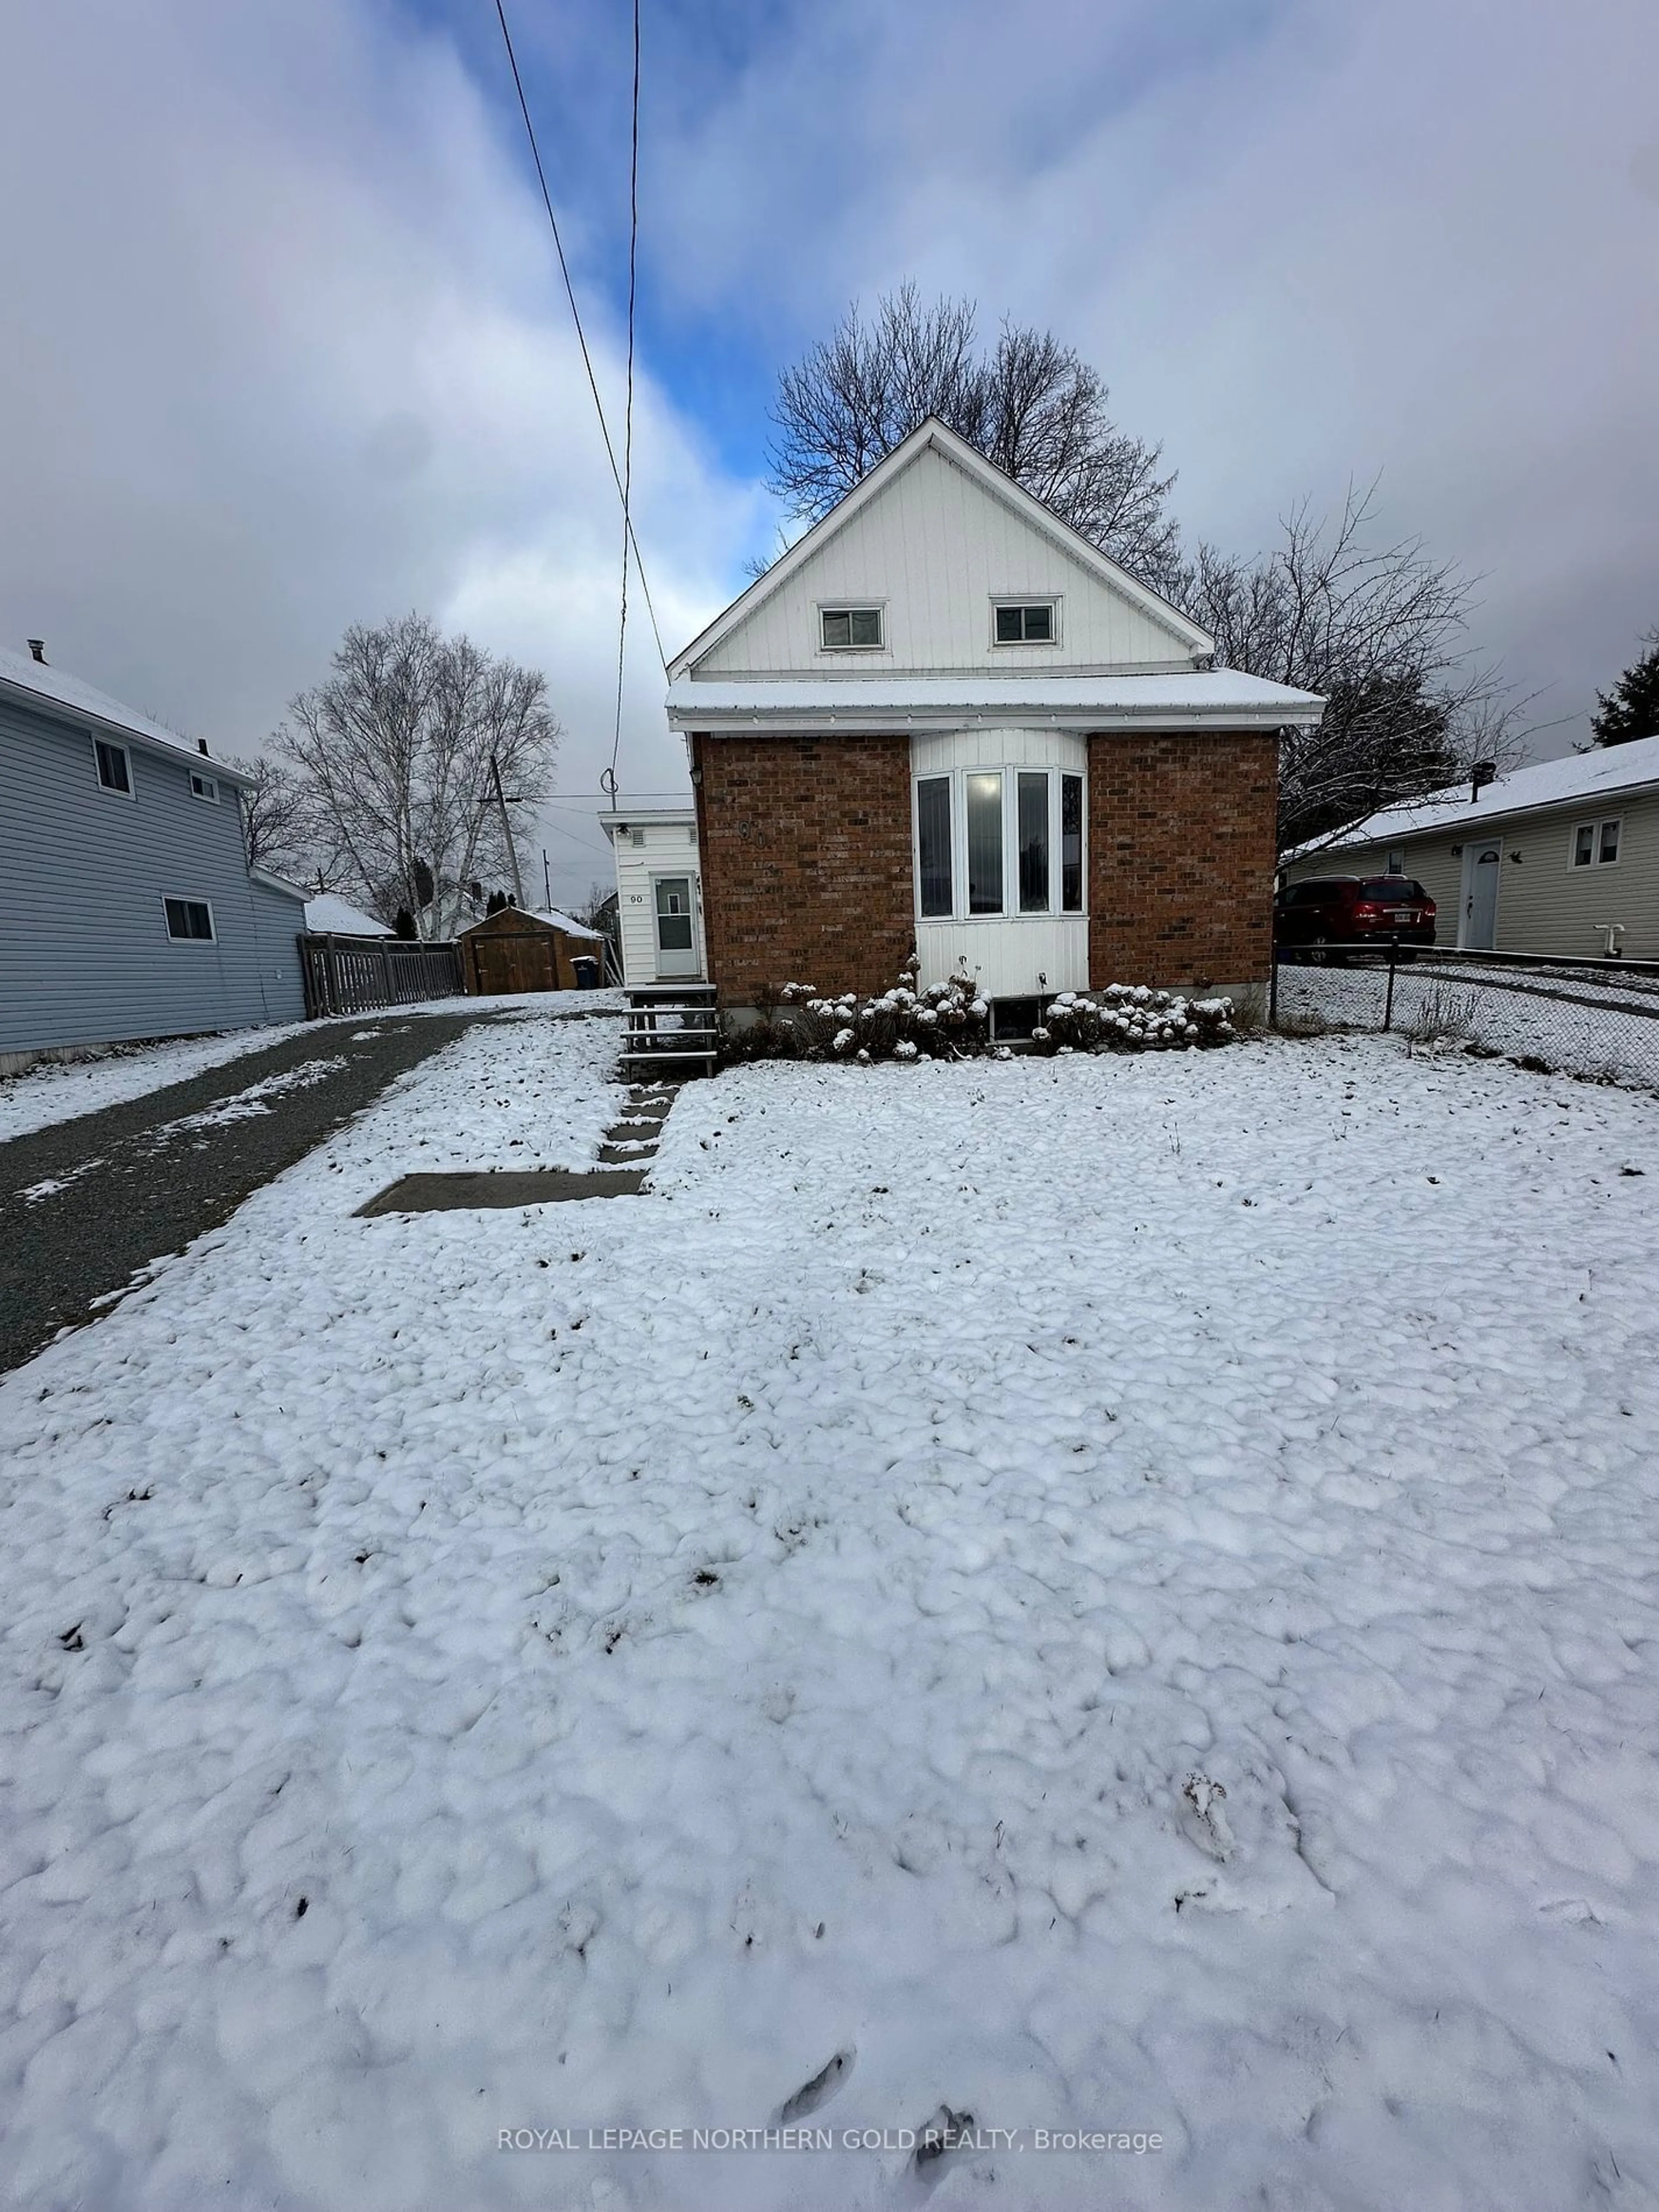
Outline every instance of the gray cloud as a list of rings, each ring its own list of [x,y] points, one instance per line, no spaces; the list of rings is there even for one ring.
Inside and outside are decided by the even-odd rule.
[[[8,347],[0,355],[0,404],[9,430],[0,466],[0,635],[45,635],[52,658],[226,750],[258,749],[295,690],[320,677],[344,624],[416,607],[544,668],[568,734],[560,775],[566,802],[593,792],[611,748],[621,516],[539,209],[506,155],[511,142],[444,44],[320,0],[228,15],[204,1],[139,10],[76,0],[9,27],[8,124],[0,147]],[[636,398],[636,496],[659,617],[671,647],[722,602],[738,547],[755,529],[752,489],[722,481],[647,376]],[[683,783],[683,755],[665,728],[661,672],[642,618],[631,634],[623,772],[636,786]],[[558,895],[576,896],[609,863],[592,821],[561,808],[546,823]],[[601,378],[620,392],[613,332],[597,328]]]
[[[1478,643],[1540,698],[1533,714],[1571,721],[1539,742],[1559,750],[1659,611],[1659,454],[1650,398],[1659,336],[1659,137],[1650,94],[1659,73],[1659,12],[1639,0],[1389,0],[1160,10],[1121,0],[1027,13],[973,0],[947,8],[818,9],[706,112],[680,154],[674,251],[686,297],[713,295],[787,346],[904,274],[1057,327],[1104,370],[1127,427],[1164,441],[1186,526],[1245,550],[1265,541],[1280,509],[1302,495],[1338,505],[1348,480],[1381,475],[1380,519],[1393,533],[1419,533],[1485,578]],[[776,266],[780,236],[811,241]]]
[[[1383,520],[1486,574],[1480,641],[1571,727],[1659,612],[1659,459],[1651,424],[1659,137],[1647,92],[1659,70],[1659,14],[1636,0],[1498,1],[1222,0],[1176,10],[1103,0],[1018,11],[982,0],[893,7],[752,10],[695,72],[664,51],[687,24],[648,13],[646,237],[662,319],[784,359],[845,305],[908,274],[1058,328],[1108,373],[1126,426],[1164,440],[1187,527],[1248,549],[1302,493],[1328,502],[1381,471]],[[443,37],[368,0],[289,0],[282,9],[66,0],[11,16],[0,178],[7,337],[0,349],[0,635],[46,635],[55,659],[227,748],[257,747],[295,689],[318,678],[344,623],[415,606],[544,667],[568,732],[560,810],[546,818],[556,895],[574,897],[606,862],[583,810],[611,750],[620,520],[513,113]],[[648,373],[637,403],[639,523],[671,651],[731,594],[768,523],[755,485],[732,479]],[[660,673],[642,619],[632,633],[622,770],[634,789],[678,787],[684,761],[663,726]],[[620,397],[617,336],[586,277],[616,246],[611,170],[566,211],[608,395]],[[520,0],[525,42],[544,51],[561,19]],[[605,88],[575,143],[605,143]],[[581,50],[615,60],[593,18]]]

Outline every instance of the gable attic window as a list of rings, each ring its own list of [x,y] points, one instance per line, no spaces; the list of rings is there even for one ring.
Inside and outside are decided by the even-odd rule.
[[[882,609],[878,606],[820,608],[821,646],[824,651],[880,650],[883,645]]]
[[[128,750],[124,745],[94,738],[94,744],[98,781],[102,789],[131,799],[134,797]]]
[[[193,797],[206,803],[217,804],[219,799],[219,788],[216,779],[192,770],[190,776],[190,788]]]
[[[1054,643],[1057,631],[1055,603],[1049,600],[1036,602],[998,602],[994,607],[994,641],[997,645]]]

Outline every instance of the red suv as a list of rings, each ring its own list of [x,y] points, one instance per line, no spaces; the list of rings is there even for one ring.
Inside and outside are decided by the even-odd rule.
[[[1416,880],[1401,875],[1304,878],[1281,890],[1274,906],[1274,941],[1279,948],[1302,951],[1304,957],[1340,959],[1343,950],[1372,946],[1383,951],[1391,939],[1412,951],[1435,945],[1436,905]]]

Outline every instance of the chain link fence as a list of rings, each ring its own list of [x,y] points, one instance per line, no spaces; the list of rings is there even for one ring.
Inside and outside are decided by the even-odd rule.
[[[1534,1067],[1659,1090],[1659,963],[1615,959],[1571,960],[1509,953],[1424,950],[1374,944],[1323,947],[1316,961],[1304,947],[1276,950],[1269,1006],[1269,1025],[1284,1034],[1310,1035],[1334,1029],[1391,1031],[1419,1044],[1457,1043]]]

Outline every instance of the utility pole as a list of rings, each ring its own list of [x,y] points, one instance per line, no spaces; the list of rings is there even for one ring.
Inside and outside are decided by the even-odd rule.
[[[496,756],[492,750],[490,765],[494,789],[503,829],[512,876],[515,904],[522,909],[525,902],[518,857]]]
[[[541,849],[544,866],[544,903],[546,909],[550,910],[552,904],[550,892],[550,874],[547,851],[545,848]]]

